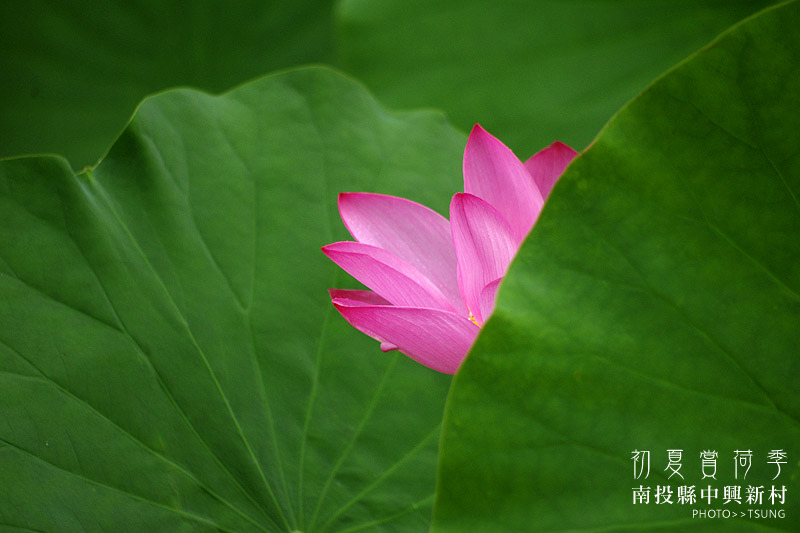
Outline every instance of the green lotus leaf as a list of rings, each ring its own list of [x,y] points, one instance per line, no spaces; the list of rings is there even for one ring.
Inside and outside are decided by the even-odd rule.
[[[499,291],[498,306],[453,382],[445,418],[433,531],[797,531],[800,526],[800,350],[800,201],[800,42],[795,31],[800,23],[800,3],[792,2],[750,18],[668,73],[617,114],[586,152],[574,161],[555,188],[535,228],[522,247]],[[634,451],[651,452],[650,475],[635,475]],[[669,449],[682,449],[681,479],[667,467]],[[701,453],[717,451],[716,477],[706,477]],[[753,452],[748,475],[735,468],[736,450]],[[681,486],[696,486],[697,502],[682,504],[676,498]],[[718,509],[747,514],[734,517],[693,517],[693,512]],[[748,486],[765,487],[761,504],[748,504],[745,497]],[[741,486],[741,502],[724,503],[725,486]],[[656,502],[655,492],[665,485],[673,490],[672,503]],[[650,503],[634,502],[636,488],[650,488]],[[785,501],[768,497],[773,487],[786,488]],[[782,465],[769,462],[774,449],[787,454]]]
[[[308,69],[267,77],[218,97],[191,90],[174,90],[146,100],[105,159],[95,168],[76,175],[64,159],[49,156],[0,161],[0,529],[16,531],[426,531],[430,520],[442,409],[451,378],[431,371],[396,353],[382,354],[377,343],[353,330],[334,310],[326,290],[331,287],[357,288],[318,248],[348,236],[335,208],[338,191],[365,190],[405,196],[442,210],[460,183],[459,159],[466,138],[434,113],[386,114],[359,85],[327,69]]]

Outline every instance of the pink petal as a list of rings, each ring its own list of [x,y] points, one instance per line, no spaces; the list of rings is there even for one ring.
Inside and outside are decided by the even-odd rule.
[[[524,165],[533,178],[536,185],[544,198],[547,198],[554,184],[562,174],[569,163],[577,156],[577,152],[570,147],[558,141],[556,141],[548,147],[541,150],[535,154],[524,163]]]
[[[329,293],[334,304],[345,307],[372,306],[390,306],[390,303],[371,291],[334,289],[329,289]],[[387,342],[381,342],[380,347],[381,351],[386,352],[399,349],[396,346]]]
[[[494,310],[498,288],[503,278],[499,278],[487,284],[482,290],[479,297],[481,314],[487,320]]]
[[[436,285],[456,309],[464,308],[460,299],[456,277],[456,260],[451,238],[449,221],[436,212],[424,206],[406,199],[385,195],[366,193],[341,193],[338,202],[342,220],[351,234],[357,241],[384,249],[410,264]]]
[[[467,353],[480,329],[466,318],[456,314],[439,310],[389,306],[346,306],[334,300],[334,306],[350,324],[364,333],[384,343],[389,343],[414,360],[434,370],[448,374],[454,374]]]
[[[329,289],[329,293],[335,305],[346,307],[392,305],[372,291],[332,289]],[[386,352],[398,349],[398,347],[388,342],[381,342],[380,347],[381,351]]]
[[[532,227],[540,212],[544,202],[543,197],[525,167],[508,147],[476,124],[469,137],[463,160],[464,190],[485,200],[501,213],[507,220],[517,241],[521,242]]]
[[[371,291],[359,290],[329,289],[329,294],[332,299],[347,300],[349,305],[392,305],[388,301]]]
[[[507,222],[496,209],[481,199],[470,194],[458,193],[452,199],[450,209],[451,225],[458,262],[458,278],[462,296],[470,311],[480,325],[489,316],[483,313],[481,302],[481,293],[486,285],[504,276],[508,266],[517,251],[517,243]]]
[[[370,245],[354,242],[339,242],[322,247],[322,251],[339,266],[391,304],[401,306],[436,308],[452,311],[456,311],[439,289],[415,268],[387,251]]]

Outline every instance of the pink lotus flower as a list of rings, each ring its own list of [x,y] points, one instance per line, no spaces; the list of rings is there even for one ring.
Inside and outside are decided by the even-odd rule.
[[[356,242],[339,242],[324,246],[322,252],[372,291],[330,289],[333,305],[352,326],[381,342],[383,352],[396,349],[422,364],[443,373],[454,374],[467,353],[482,326],[493,311],[498,287],[520,245],[533,226],[553,185],[577,152],[558,141],[537,153],[523,164],[503,143],[476,124],[469,137],[463,159],[464,193],[454,194],[450,206],[450,221],[423,205],[398,197],[368,193],[341,193],[337,199],[341,218]]]

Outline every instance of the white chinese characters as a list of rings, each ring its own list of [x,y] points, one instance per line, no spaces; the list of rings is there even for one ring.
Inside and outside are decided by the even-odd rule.
[[[661,478],[660,483],[652,486],[641,484],[633,489],[633,505],[670,505],[687,506],[720,504],[720,509],[693,512],[693,517],[710,517],[709,513],[719,513],[723,517],[736,517],[751,516],[754,512],[776,517],[785,511],[749,509],[743,506],[768,506],[772,507],[785,505],[787,494],[786,485],[764,484],[754,483],[752,479],[746,484],[729,484],[714,486],[709,482],[726,481],[725,476],[742,482],[748,478],[755,461],[760,465],[754,469],[756,481],[760,475],[766,480],[773,472],[765,465],[773,465],[776,470],[772,482],[781,475],[781,465],[788,464],[788,454],[782,449],[774,449],[765,454],[760,455],[751,449],[738,449],[720,454],[717,450],[708,449],[692,453],[684,464],[684,449],[670,448],[665,451],[665,457],[659,454],[652,457],[655,464],[654,477]],[[634,479],[642,481],[649,478],[651,474],[651,450],[635,449],[632,453]],[[704,487],[685,482],[693,475],[700,481],[710,480]],[[675,486],[668,484],[676,476],[683,484]],[[733,460],[732,468],[725,466],[730,464],[727,460]],[[718,471],[718,459],[721,466]]]

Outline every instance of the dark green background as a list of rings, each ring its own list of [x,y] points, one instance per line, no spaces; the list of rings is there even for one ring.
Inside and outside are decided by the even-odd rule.
[[[558,138],[582,150],[613,113],[663,71],[712,39],[718,32],[772,2],[767,1],[663,0],[502,0],[494,3],[481,0],[348,0],[334,3],[326,0],[199,2],[149,1],[130,2],[9,0],[0,10],[0,156],[54,152],[66,156],[76,170],[96,163],[112,143],[141,100],[150,93],[176,86],[190,86],[217,93],[275,70],[310,63],[328,63],[358,78],[386,105],[394,109],[441,108],[454,124],[466,132],[479,121],[524,158]]]

